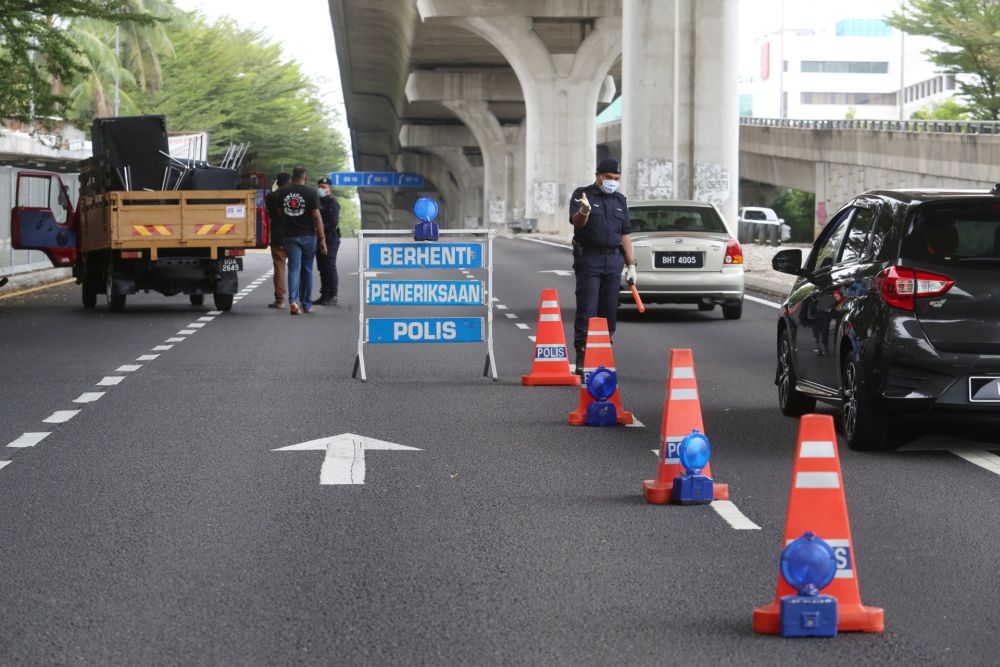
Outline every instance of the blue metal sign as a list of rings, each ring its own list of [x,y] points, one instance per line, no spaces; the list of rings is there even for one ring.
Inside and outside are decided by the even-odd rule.
[[[484,256],[483,245],[479,243],[371,243],[368,247],[368,269],[415,269],[430,268],[437,269],[484,268]]]
[[[387,172],[330,172],[328,175],[333,186],[346,187],[425,187],[425,178],[419,174],[409,173]]]
[[[454,318],[428,317],[426,318],[369,318],[366,323],[366,336],[368,344],[437,343],[476,343],[484,341],[484,318]]]
[[[485,304],[483,283],[479,281],[458,280],[442,281],[433,281],[381,280],[372,279],[367,282],[367,295],[366,302],[371,305],[424,306],[481,306]]]

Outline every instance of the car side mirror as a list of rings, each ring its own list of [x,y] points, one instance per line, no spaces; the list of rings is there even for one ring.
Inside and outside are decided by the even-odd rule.
[[[782,250],[775,254],[772,258],[772,269],[778,272],[798,276],[804,276],[806,273],[802,267],[802,249],[794,248]]]

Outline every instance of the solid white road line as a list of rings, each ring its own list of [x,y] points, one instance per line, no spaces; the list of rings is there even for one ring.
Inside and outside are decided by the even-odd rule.
[[[119,384],[124,380],[124,376],[104,376],[95,386],[115,386]]]
[[[41,421],[45,423],[58,424],[67,422],[77,415],[81,410],[60,410],[53,413],[53,414]]]
[[[147,355],[142,355],[137,358],[137,361],[151,361],[156,359],[160,355],[156,354],[145,354]]]
[[[990,452],[984,450],[969,448],[955,448],[948,450],[957,456],[969,462],[995,474],[1000,475],[1000,457]]]
[[[129,364],[127,365],[123,365],[117,368],[115,372],[134,372],[140,369],[143,366],[140,364]]]
[[[516,326],[520,329],[526,330],[530,329],[529,325],[522,323],[516,323]]]
[[[568,244],[558,243],[539,239],[527,238],[523,238],[520,240],[528,241],[536,243],[548,245],[565,249],[570,249],[573,247]]]
[[[95,402],[105,395],[106,392],[85,392],[78,397],[72,402],[82,404]]]
[[[752,302],[757,303],[777,309],[780,309],[781,307],[780,303],[776,303],[772,301],[748,295],[744,295],[744,299]]]
[[[729,500],[721,500],[710,503],[711,507],[736,530],[761,530],[760,526],[756,524],[748,518]]]
[[[16,448],[21,448],[32,447],[36,445],[48,436],[51,432],[26,432],[13,441],[7,444],[7,447]]]

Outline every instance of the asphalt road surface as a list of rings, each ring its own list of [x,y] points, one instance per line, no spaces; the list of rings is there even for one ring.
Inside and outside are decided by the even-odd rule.
[[[130,297],[124,314],[80,307],[78,287],[67,284],[0,301],[0,461],[0,559],[0,663],[7,665],[483,665],[487,664],[574,665],[996,665],[1000,527],[998,445],[988,439],[924,437],[905,452],[841,454],[862,599],[885,610],[886,632],[799,641],[752,633],[751,610],[774,597],[798,424],[775,408],[774,305],[749,300],[739,322],[685,307],[654,307],[622,317],[614,347],[623,403],[646,427],[605,429],[567,426],[579,389],[521,387],[520,375],[529,371],[540,289],[558,287],[568,335],[575,305],[568,250],[519,239],[496,242],[496,355],[500,381],[483,378],[483,345],[367,346],[368,382],[350,379],[359,328],[355,245],[345,241],[340,254],[341,304],[296,317],[264,307],[271,298],[268,255],[249,255],[241,279],[247,294],[225,315],[157,294]],[[669,349],[692,347],[715,477],[729,484],[735,507],[760,530],[738,529],[711,507],[650,506],[642,499],[642,480],[654,476]],[[321,485],[328,455],[322,449],[274,450],[347,433],[417,449],[366,451],[364,484]]]

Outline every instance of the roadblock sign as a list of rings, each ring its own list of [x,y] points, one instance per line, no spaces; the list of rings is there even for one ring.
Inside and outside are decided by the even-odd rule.
[[[479,243],[371,243],[368,247],[368,269],[474,269],[483,268],[484,255],[483,244]]]
[[[430,317],[426,318],[368,318],[366,340],[370,344],[419,343],[470,343],[483,341],[483,318],[451,318]]]
[[[368,280],[367,285],[367,304],[372,305],[452,306],[484,306],[484,284],[480,281],[422,281],[390,280]]]

